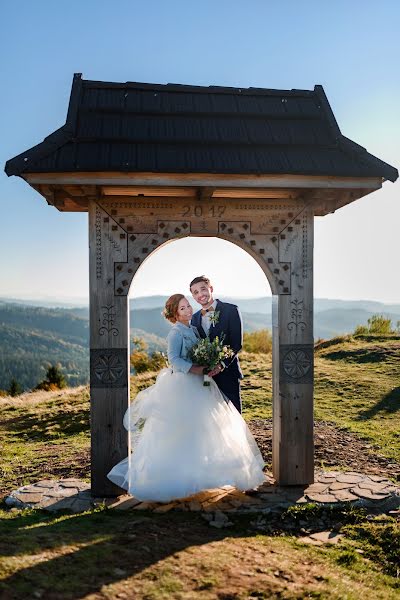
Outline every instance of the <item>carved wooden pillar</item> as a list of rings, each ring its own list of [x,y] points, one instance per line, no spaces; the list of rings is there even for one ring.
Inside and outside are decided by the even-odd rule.
[[[128,455],[128,435],[122,425],[123,417],[129,402],[129,323],[128,296],[115,296],[114,271],[116,261],[127,261],[127,243],[126,236],[103,209],[95,202],[91,200],[89,208],[89,254],[90,306],[90,356],[91,450],[91,493],[96,496],[116,496],[124,491],[112,483],[106,476],[113,466]]]
[[[273,397],[273,474],[280,484],[287,485],[308,484],[314,482],[313,409],[313,214],[311,209],[306,207],[279,235],[279,260],[291,262],[290,294],[280,294],[273,297],[273,372],[274,376]]]

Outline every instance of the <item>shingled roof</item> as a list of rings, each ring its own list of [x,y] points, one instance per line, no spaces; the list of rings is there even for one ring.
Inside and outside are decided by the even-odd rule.
[[[7,162],[5,170],[7,174],[109,171],[169,173],[272,174],[290,174],[361,177],[377,177],[394,181],[399,176],[396,169],[370,154],[362,147],[342,135],[322,87],[317,85],[311,90],[279,90],[252,88],[203,87],[169,84],[116,83],[82,80],[80,75],[75,73],[66,123],[39,144]]]

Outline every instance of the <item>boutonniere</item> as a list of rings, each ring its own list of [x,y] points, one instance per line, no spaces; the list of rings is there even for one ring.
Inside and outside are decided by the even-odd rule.
[[[210,325],[215,327],[219,320],[220,311],[214,311],[209,314]]]

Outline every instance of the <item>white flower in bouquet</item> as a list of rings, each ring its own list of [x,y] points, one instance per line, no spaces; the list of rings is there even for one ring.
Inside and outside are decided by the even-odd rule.
[[[223,343],[224,335],[223,333],[220,339],[217,335],[212,342],[209,337],[200,340],[193,346],[188,355],[189,359],[193,361],[193,363],[205,367],[204,371],[209,371],[216,367],[222,360],[232,357],[234,353],[231,347]],[[204,385],[209,387],[211,379],[208,375],[204,375]]]

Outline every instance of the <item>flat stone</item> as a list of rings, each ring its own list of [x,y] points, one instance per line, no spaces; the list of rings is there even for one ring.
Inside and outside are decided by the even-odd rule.
[[[16,492],[12,494],[20,501],[24,503],[35,503],[33,504],[39,503],[42,499],[44,494],[36,492]]]
[[[324,544],[336,544],[343,538],[343,534],[340,534],[336,532],[330,531],[323,531],[315,533],[309,535],[309,537],[312,539],[320,542]]]
[[[337,481],[343,483],[349,483],[356,484],[364,480],[366,476],[358,474],[348,473],[344,473],[342,474],[337,476]]]
[[[81,500],[77,499],[72,503],[71,508],[74,513],[83,512],[84,512],[91,509],[91,503],[86,500]]]
[[[349,483],[344,483],[336,481],[335,481],[329,485],[329,491],[333,491],[340,490],[349,489],[351,488],[353,484]]]
[[[62,491],[56,491],[50,490],[46,491],[43,493],[43,497],[50,498],[63,498],[75,496],[77,497],[78,493],[78,491],[70,488]]]
[[[222,494],[220,489],[214,489],[210,490],[206,490],[198,493],[191,496],[190,499],[194,499],[200,502],[206,501],[218,496],[221,497],[226,494],[229,493],[225,490],[222,491]]]
[[[305,488],[304,493],[304,494],[309,495],[309,493],[321,493],[325,492],[328,488],[328,484],[322,483],[315,483]]]
[[[391,481],[386,478],[381,476],[371,475],[367,476],[373,481],[378,482],[385,482],[392,483]]]
[[[41,480],[33,484],[34,487],[45,488],[53,488],[54,486],[57,482],[56,480]]]
[[[156,508],[155,508],[153,512],[158,513],[165,513],[170,511],[178,506],[178,503],[176,502],[170,502],[172,503],[165,504]]]
[[[200,511],[202,508],[202,506],[200,502],[196,500],[194,500],[188,503],[188,505],[190,510],[193,511]]]
[[[141,502],[141,501],[131,496],[125,495],[123,496],[118,498],[108,505],[108,508],[112,509],[121,510],[129,510],[134,507],[142,503]]]
[[[368,489],[374,492],[375,493],[382,493],[384,489],[384,488],[388,486],[379,482],[375,482],[366,480],[358,483],[358,487],[362,489]]]
[[[369,500],[384,500],[384,499],[389,497],[391,495],[388,493],[375,493],[372,491],[368,489],[363,489],[357,486],[353,487],[351,491],[358,496]]]
[[[74,488],[81,489],[90,488],[90,485],[85,482],[79,481],[80,480],[70,481],[63,480],[59,482],[60,487],[67,488],[76,487]]]
[[[4,499],[7,506],[13,507],[17,509],[23,508],[24,507],[24,503],[19,500],[15,496],[11,495],[10,495]]]
[[[400,493],[400,487],[397,487],[393,485],[389,485],[391,486],[385,486],[381,491],[381,493],[396,493],[396,492]]]
[[[327,493],[328,494],[319,493],[309,494],[308,491],[305,495],[308,499],[314,502],[323,503],[337,503],[337,499],[334,495]]]
[[[140,502],[140,503],[134,506],[133,506],[132,510],[153,510],[160,505],[158,503],[150,502]]]
[[[334,494],[338,501],[354,501],[359,499],[359,497],[353,494],[352,494],[350,490],[337,490]]]
[[[72,508],[74,501],[72,498],[61,499],[63,500],[51,499],[46,500],[48,501],[43,501],[40,505],[41,508],[44,508],[49,511],[66,510],[72,510]]]
[[[316,477],[317,481],[320,481],[322,478],[327,479],[336,479],[337,475],[341,473],[338,471],[330,471],[328,472],[322,472],[316,473]]]

